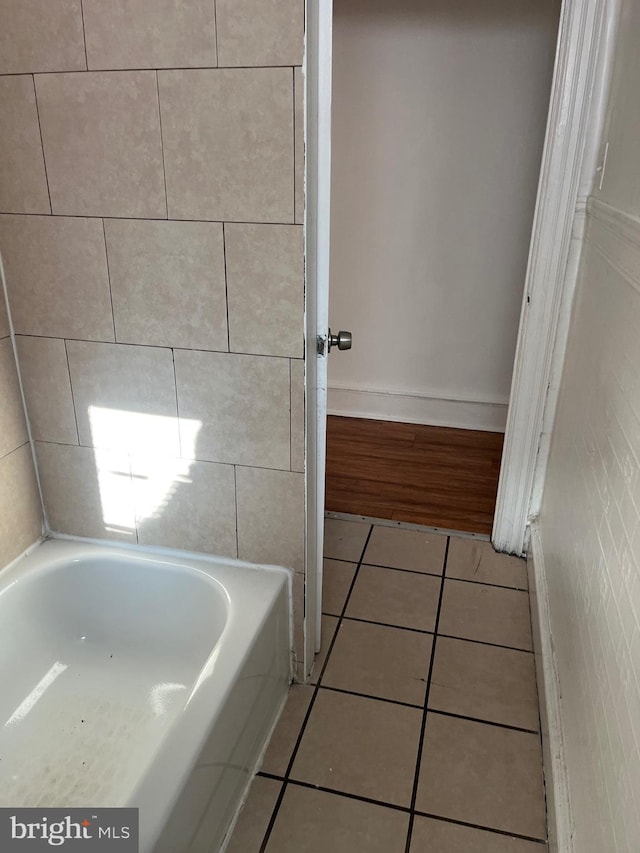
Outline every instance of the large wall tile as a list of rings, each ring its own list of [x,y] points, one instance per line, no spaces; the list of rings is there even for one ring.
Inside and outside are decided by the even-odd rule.
[[[291,360],[291,470],[301,472],[305,470],[305,389],[304,385],[305,367],[303,360]]]
[[[26,444],[0,460],[0,567],[4,566],[19,555],[42,536],[42,516],[41,505],[30,445]]]
[[[18,336],[16,339],[20,371],[24,389],[32,436],[34,440],[56,442],[66,444],[78,444],[78,439],[64,340],[40,337],[30,337]]]
[[[304,475],[297,473],[240,467],[236,468],[238,516],[238,554],[241,559],[257,563],[281,565],[299,572],[304,571]]]
[[[0,0],[0,74],[84,70],[86,66],[82,21],[81,0]]]
[[[302,61],[304,37],[304,0],[217,0],[216,5],[219,66],[249,66],[300,65]]]
[[[209,0],[110,0],[84,0],[84,18],[89,69],[151,68],[205,66],[216,66],[216,43],[214,3]]]
[[[41,75],[36,77],[36,90],[53,212],[59,214],[163,218],[166,213],[156,75],[152,70]]]
[[[180,456],[173,361],[171,349],[73,341],[68,341],[67,345],[72,389],[81,444],[128,451],[153,452],[159,455]]]
[[[33,80],[30,76],[0,77],[0,113],[2,117],[0,124],[0,212],[29,213],[50,213],[49,195],[41,142]]]
[[[301,67],[295,67],[294,72],[294,100],[295,148],[295,223],[304,223],[305,199],[305,189],[304,185],[305,165],[304,120],[304,80]]]
[[[236,532],[235,479],[233,466],[214,463],[164,457],[133,456],[132,463],[138,534],[138,541],[143,544],[178,548],[231,557],[237,557]]]
[[[0,250],[3,256],[14,326],[18,334],[109,340],[114,340],[113,324],[103,229],[101,221],[77,218],[51,217],[0,216]]]
[[[162,71],[158,72],[169,212],[170,218],[223,220],[257,222],[293,222],[293,138],[292,75],[290,69],[280,68],[257,69]]]
[[[120,220],[106,220],[105,225],[117,341],[145,344],[228,351],[224,256],[222,225],[215,223]]]
[[[115,539],[132,542],[136,542],[135,519],[132,484],[128,454],[110,450],[36,442],[36,455],[40,479],[49,526],[53,531],[85,537]]]
[[[304,303],[304,264],[302,227],[295,225],[261,225],[227,224],[225,228],[225,241],[229,314],[230,350],[239,352],[279,356],[303,357]]]
[[[188,456],[187,439],[200,424],[193,453],[197,459],[285,469],[289,469],[290,460],[289,387],[289,365],[286,359],[267,358],[247,355],[175,351],[175,361],[183,456]]]
[[[0,341],[0,458],[26,442],[28,438],[20,388],[11,338],[7,337]]]

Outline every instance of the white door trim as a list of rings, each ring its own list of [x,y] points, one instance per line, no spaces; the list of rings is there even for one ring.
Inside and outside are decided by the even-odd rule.
[[[554,352],[565,287],[573,288],[578,265],[567,274],[567,264],[575,215],[585,171],[594,169],[593,159],[598,148],[593,139],[601,131],[601,109],[593,109],[592,99],[597,70],[607,47],[606,0],[563,0],[550,107],[544,147],[515,359],[492,539],[497,549],[517,554],[523,553],[535,478],[544,478],[544,466],[536,472],[536,464],[542,436],[549,388],[554,368]]]
[[[304,677],[309,676],[315,653],[320,649],[324,516],[327,383],[327,353],[317,354],[316,343],[318,335],[326,340],[328,326],[329,278],[331,158],[331,97],[333,0],[306,1],[306,45],[304,65],[305,87],[305,307],[306,483],[305,487],[306,505],[305,558]]]

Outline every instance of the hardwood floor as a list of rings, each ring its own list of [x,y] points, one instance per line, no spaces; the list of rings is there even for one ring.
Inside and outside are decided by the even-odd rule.
[[[326,510],[395,520],[484,534],[491,534],[503,442],[503,434],[362,419],[329,416],[327,430]]]

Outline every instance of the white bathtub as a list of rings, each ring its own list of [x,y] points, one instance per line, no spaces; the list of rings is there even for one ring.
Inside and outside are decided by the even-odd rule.
[[[65,541],[48,541],[0,574],[0,806],[131,806],[140,808],[140,853],[213,853],[218,850],[286,694],[290,671],[289,574],[284,570],[255,569],[177,552],[159,553]]]

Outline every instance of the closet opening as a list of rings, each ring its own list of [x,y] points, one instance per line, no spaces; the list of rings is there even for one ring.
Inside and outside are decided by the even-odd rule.
[[[327,407],[326,510],[489,536],[493,522],[503,440],[551,88],[561,0],[398,0],[333,0],[329,308],[330,325],[353,332],[353,349],[328,359]]]

